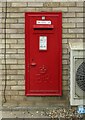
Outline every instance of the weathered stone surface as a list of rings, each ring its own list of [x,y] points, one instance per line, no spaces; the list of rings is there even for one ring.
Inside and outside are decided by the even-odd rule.
[[[12,3],[12,7],[27,7],[27,3],[23,2],[14,2],[16,3]]]
[[[60,2],[60,6],[67,7],[68,6],[69,7],[76,6],[76,3],[74,2],[69,2],[71,1],[67,2]]]
[[[59,7],[60,5],[60,3],[58,2],[45,2],[43,6],[44,7],[54,7],[52,8],[56,7]]]
[[[28,7],[43,7],[43,3],[41,2],[28,2]]]
[[[82,8],[78,7],[80,8],[76,7],[70,7],[69,9],[68,7],[68,12],[83,12],[83,6]]]
[[[60,12],[58,11],[63,12],[68,12],[68,8],[64,7],[55,7],[57,8],[53,8],[53,11]]]

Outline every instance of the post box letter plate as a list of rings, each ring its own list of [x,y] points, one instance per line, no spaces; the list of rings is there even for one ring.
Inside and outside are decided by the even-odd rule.
[[[39,39],[39,50],[47,50],[47,36],[40,36]]]

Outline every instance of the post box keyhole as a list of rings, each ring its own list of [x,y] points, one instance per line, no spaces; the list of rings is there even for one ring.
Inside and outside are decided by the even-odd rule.
[[[32,63],[34,61],[33,57],[32,59]]]
[[[33,57],[32,59],[31,66],[36,66],[36,62],[35,64]]]

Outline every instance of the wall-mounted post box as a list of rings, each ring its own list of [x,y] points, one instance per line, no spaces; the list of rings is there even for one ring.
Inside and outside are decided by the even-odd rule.
[[[60,12],[29,12],[25,13],[25,87],[25,92],[26,96],[60,96],[62,93],[62,71],[62,13]]]

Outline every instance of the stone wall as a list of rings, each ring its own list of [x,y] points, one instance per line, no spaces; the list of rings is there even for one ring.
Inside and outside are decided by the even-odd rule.
[[[15,106],[22,106],[22,107],[26,106],[33,107],[38,106],[36,107],[48,106],[46,107],[53,106],[68,106],[69,104],[69,58],[69,52],[68,47],[69,49],[69,44],[67,44],[71,41],[83,41],[83,2],[16,2],[12,1],[14,2],[8,2],[7,5],[7,11],[6,30],[6,56],[7,80],[6,95],[7,103],[2,105]],[[46,11],[53,12],[62,11],[63,18],[62,21],[62,28],[63,32],[62,37],[62,52],[63,50],[62,57],[62,73],[63,93],[62,97],[26,97],[25,94],[25,78],[24,80],[25,74],[25,29],[24,31],[25,23],[25,12],[35,12]],[[2,60],[2,70],[0,69],[0,75],[2,71],[2,80],[3,89],[4,91],[5,78],[4,51],[5,53],[4,44],[5,43],[4,36],[4,24],[5,20],[4,19],[6,7],[5,9],[6,2],[2,2],[2,6],[0,3],[0,12],[2,12],[2,23],[0,23],[0,27],[2,25],[3,34],[0,33],[0,37],[2,40],[0,38],[0,43],[2,42],[2,55],[1,55],[3,59]],[[3,100],[4,102],[4,95],[2,91]]]

